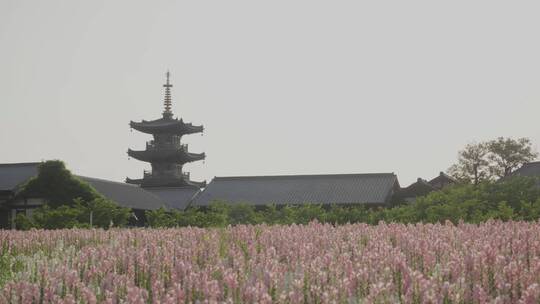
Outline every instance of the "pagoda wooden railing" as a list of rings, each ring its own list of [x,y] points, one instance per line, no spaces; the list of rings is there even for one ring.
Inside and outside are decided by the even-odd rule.
[[[180,148],[181,149],[187,152],[188,150],[188,144],[178,144],[174,143],[170,144],[163,144],[157,145],[152,141],[146,143],[146,150],[152,151],[160,149],[163,150],[176,150]]]
[[[144,178],[152,178],[153,176],[152,171],[148,170],[144,170],[143,173]],[[185,180],[189,180],[190,178],[190,173],[188,172],[182,172],[181,174],[183,179]]]

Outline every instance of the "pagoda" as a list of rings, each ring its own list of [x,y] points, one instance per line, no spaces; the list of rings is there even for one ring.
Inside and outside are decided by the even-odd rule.
[[[188,145],[180,143],[182,136],[185,135],[203,132],[203,126],[195,126],[190,123],[186,123],[181,119],[173,118],[171,95],[170,73],[166,72],[166,78],[164,102],[164,110],[161,118],[155,120],[138,122],[130,121],[130,127],[136,130],[153,136],[153,140],[146,143],[146,149],[137,151],[128,149],[128,155],[138,160],[151,163],[151,171],[144,171],[142,179],[133,179],[127,178],[125,182],[139,185],[144,188],[163,187],[176,187],[201,188],[205,186],[207,182],[195,182],[190,180],[189,173],[184,173],[182,169],[184,164],[205,159],[205,153],[192,153],[188,152]]]

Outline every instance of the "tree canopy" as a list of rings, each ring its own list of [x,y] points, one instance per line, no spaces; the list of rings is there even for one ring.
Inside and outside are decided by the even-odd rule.
[[[19,196],[44,198],[50,207],[55,208],[64,205],[72,205],[75,199],[80,198],[85,202],[89,202],[95,199],[103,199],[105,198],[87,183],[72,175],[63,162],[59,160],[52,160],[41,163],[38,168],[38,175],[29,180],[21,189],[17,194]]]
[[[516,169],[522,165],[535,159],[539,154],[532,149],[531,141],[527,138],[518,138],[518,139],[499,137],[500,138],[484,142],[467,144],[464,149],[458,152],[458,158],[457,163],[451,166],[448,171],[450,175],[464,182],[470,182],[477,186],[482,181],[505,177],[509,175]]]
[[[522,138],[516,139],[500,137],[487,143],[489,153],[488,157],[492,164],[491,169],[494,176],[501,177],[506,177],[514,170],[523,164],[534,160],[539,154],[532,149],[531,141],[527,138]]]
[[[17,215],[16,225],[19,229],[42,228],[49,229],[83,227],[88,227],[92,226],[104,228],[112,226],[125,226],[131,214],[130,209],[120,207],[115,203],[102,195],[89,184],[72,175],[63,162],[58,160],[52,160],[40,164],[38,168],[38,175],[27,182],[16,195],[20,196],[44,198],[47,204],[34,210],[32,216],[28,217],[22,214]]]

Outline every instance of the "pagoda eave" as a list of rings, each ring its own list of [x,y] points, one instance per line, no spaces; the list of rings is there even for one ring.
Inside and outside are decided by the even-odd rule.
[[[132,179],[128,177],[126,177],[125,182],[131,184],[140,185],[142,183],[143,179]]]
[[[187,152],[182,149],[169,151],[151,151],[145,150],[139,151],[128,149],[128,155],[138,160],[148,162],[171,162],[181,164],[197,161],[205,159],[205,153],[191,153]]]
[[[185,123],[181,118],[174,118],[172,110],[171,87],[173,86],[170,82],[170,73],[166,72],[166,78],[164,100],[164,107],[161,118],[149,121],[143,120],[138,122],[134,121],[130,121],[129,125],[133,129],[153,136],[153,140],[146,143],[146,150],[136,150],[128,149],[127,154],[131,157],[138,160],[150,163],[152,168],[151,171],[144,171],[143,178],[139,179],[134,179],[126,178],[126,183],[135,184],[144,188],[157,187],[194,188],[201,188],[206,186],[206,182],[198,182],[190,181],[189,174],[182,172],[183,164],[206,159],[205,153],[189,153],[188,145],[181,143],[182,136],[185,135],[204,132],[204,126],[196,126],[190,123]]]
[[[142,179],[134,179],[126,178],[126,183],[134,184],[139,185],[144,188],[161,187],[183,187],[204,188],[206,185],[206,181],[198,182],[185,179],[177,178],[168,178],[150,177],[146,177]]]
[[[171,119],[160,119],[154,121],[130,122],[130,127],[138,131],[149,134],[164,134],[185,135],[204,132],[204,126],[196,126],[189,123],[185,123],[181,120]]]

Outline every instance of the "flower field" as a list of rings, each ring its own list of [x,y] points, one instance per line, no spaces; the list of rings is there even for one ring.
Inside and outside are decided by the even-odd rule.
[[[482,225],[382,224],[375,226],[360,224],[336,226],[314,223],[304,226],[240,226],[217,229],[184,228],[174,229],[114,229],[110,230],[0,231],[0,303],[284,303],[538,303],[540,294],[540,223],[490,221]]]

